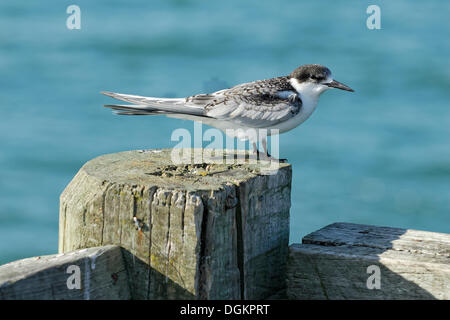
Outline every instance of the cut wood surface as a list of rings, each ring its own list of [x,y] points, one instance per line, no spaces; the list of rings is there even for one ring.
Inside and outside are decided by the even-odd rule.
[[[0,300],[15,299],[61,300],[76,299],[80,300],[101,299],[130,299],[130,291],[120,246],[106,246],[79,250],[63,254],[40,256],[16,261],[0,266]],[[78,288],[76,285],[78,280]]]
[[[450,235],[440,233],[385,227],[380,227],[347,223],[335,223],[310,234],[303,238],[302,244],[290,245],[287,276],[287,295],[289,299],[450,299]],[[375,273],[372,266],[377,266],[380,271],[380,289],[373,286]]]
[[[173,164],[171,160],[171,150],[148,150],[123,152],[101,156],[86,163],[63,192],[60,199],[60,220],[59,253],[90,247],[112,244],[124,247],[125,263],[129,271],[131,296],[135,299],[172,299],[176,298],[215,299],[258,299],[267,297],[285,286],[284,277],[288,251],[291,168],[289,164],[280,163],[279,170],[270,169],[267,160],[256,163],[243,163],[243,152],[236,152],[237,160],[230,164],[218,163],[218,159],[204,155],[208,161],[195,164]]]

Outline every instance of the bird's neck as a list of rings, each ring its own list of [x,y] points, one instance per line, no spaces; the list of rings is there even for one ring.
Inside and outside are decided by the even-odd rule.
[[[317,104],[319,97],[323,92],[327,90],[327,86],[317,85],[316,83],[308,82],[310,81],[300,82],[295,78],[291,78],[289,81],[292,86],[297,92],[300,96],[303,102],[303,104],[308,103],[315,105]]]

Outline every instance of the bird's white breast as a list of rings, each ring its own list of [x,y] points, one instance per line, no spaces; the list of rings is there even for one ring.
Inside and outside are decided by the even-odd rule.
[[[303,83],[299,83],[297,79],[291,78],[290,82],[299,95],[302,101],[302,106],[298,114],[294,117],[290,119],[271,128],[272,129],[279,129],[281,133],[288,131],[296,127],[308,119],[313,112],[316,108],[320,94],[324,92],[328,87],[309,82]]]

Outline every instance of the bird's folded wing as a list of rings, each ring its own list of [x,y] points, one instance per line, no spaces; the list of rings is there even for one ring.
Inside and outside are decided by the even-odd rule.
[[[243,126],[260,128],[269,127],[288,120],[298,114],[302,105],[302,101],[290,84],[286,76],[242,84],[231,88],[218,91],[211,94],[200,94],[185,98],[157,98],[107,92],[101,93],[117,99],[131,103],[134,105],[105,105],[116,110],[119,114],[134,115],[162,114],[171,115],[182,118],[188,115],[200,117],[206,117],[231,122]]]
[[[220,91],[215,93],[215,99],[205,106],[205,115],[214,118],[239,124],[245,126],[262,128],[272,126],[285,121],[293,117],[298,114],[302,106],[302,102],[300,98],[294,90],[283,78],[275,78],[241,85],[225,90]]]
[[[269,127],[288,120],[298,114],[302,104],[298,102],[280,101],[277,103],[258,103],[257,105],[250,101],[244,101],[237,99],[230,99],[225,102],[219,103],[212,108],[208,109],[206,116],[221,120],[228,121],[245,126],[261,128]]]

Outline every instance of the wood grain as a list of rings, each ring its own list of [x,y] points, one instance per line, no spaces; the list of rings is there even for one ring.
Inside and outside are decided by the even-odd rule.
[[[131,298],[126,271],[120,246],[105,246],[78,250],[62,254],[34,257],[16,261],[0,266],[0,300],[34,299],[43,300],[75,300],[118,299],[125,300]],[[80,271],[80,288],[69,288],[67,281],[75,273],[68,268],[71,266],[78,266]]]
[[[423,231],[345,223],[335,223],[310,234],[303,238],[302,244],[294,244],[290,246],[287,274],[287,295],[289,299],[450,299],[450,235]],[[367,268],[372,265],[378,266],[380,270],[381,289],[368,289],[367,280],[373,273],[368,273]]]

